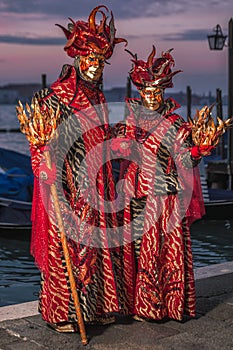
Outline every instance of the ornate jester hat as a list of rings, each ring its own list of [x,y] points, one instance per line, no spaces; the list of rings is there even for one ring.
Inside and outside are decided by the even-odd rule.
[[[177,73],[182,72],[179,70],[172,72],[171,67],[173,67],[175,63],[173,58],[170,53],[174,49],[171,49],[165,52],[162,52],[161,57],[155,59],[156,50],[154,44],[152,51],[149,55],[147,61],[139,60],[137,58],[137,54],[133,55],[129,50],[125,50],[130,53],[133,57],[132,61],[134,65],[129,73],[131,79],[134,85],[139,89],[141,89],[148,86],[161,88],[163,89],[173,87],[172,78]]]
[[[76,22],[70,18],[68,19],[72,22],[68,24],[68,29],[67,29],[60,25],[56,24],[58,26],[62,29],[68,41],[65,46],[64,49],[70,57],[74,58],[80,55],[85,56],[91,54],[89,53],[103,54],[106,59],[110,58],[113,52],[114,46],[119,43],[124,42],[127,44],[127,40],[120,38],[115,37],[116,30],[114,24],[114,20],[112,12],[109,24],[107,24],[107,17],[102,9],[105,9],[108,13],[109,11],[107,7],[103,5],[99,5],[92,10],[87,21],[89,22],[79,21]],[[102,19],[99,24],[96,24],[96,14],[99,13],[102,15]]]

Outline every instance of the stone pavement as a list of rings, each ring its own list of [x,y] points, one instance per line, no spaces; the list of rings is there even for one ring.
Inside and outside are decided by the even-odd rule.
[[[0,350],[38,350],[42,349],[57,350],[75,350],[79,349],[90,350],[162,350],[233,350],[233,262],[223,264],[215,265],[195,270],[197,295],[197,315],[195,319],[191,319],[178,322],[170,320],[165,322],[139,322],[135,321],[130,318],[118,318],[117,323],[107,326],[87,326],[86,329],[89,341],[88,345],[82,346],[79,334],[59,334],[48,328],[36,311],[36,302],[9,306],[0,308]]]

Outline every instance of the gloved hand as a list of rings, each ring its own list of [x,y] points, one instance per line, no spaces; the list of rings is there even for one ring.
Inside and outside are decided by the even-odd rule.
[[[202,145],[204,146],[193,146],[191,149],[191,154],[192,158],[197,159],[199,159],[204,156],[210,155],[212,151],[215,147],[213,146],[208,146]]]
[[[45,162],[43,162],[40,164],[39,171],[39,177],[42,182],[47,184],[50,185],[54,184],[54,183],[56,180],[56,167],[54,163],[52,163],[52,169],[49,169]]]

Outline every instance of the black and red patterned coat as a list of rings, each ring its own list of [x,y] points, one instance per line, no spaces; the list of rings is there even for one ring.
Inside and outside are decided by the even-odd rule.
[[[181,320],[185,314],[195,316],[195,292],[191,245],[189,225],[186,214],[192,201],[194,177],[193,168],[199,163],[190,156],[192,144],[188,124],[174,111],[179,105],[172,99],[166,99],[161,114],[142,108],[140,100],[136,99],[127,100],[130,112],[124,124],[117,125],[116,134],[121,130],[119,145],[123,152],[122,172],[119,179],[124,180],[124,186],[121,190],[125,204],[123,212],[124,234],[126,242],[127,257],[135,257],[132,265],[137,267],[135,271],[131,270],[131,275],[134,282],[133,294],[134,314],[142,318],[158,320],[166,317]],[[130,258],[124,264],[130,267]],[[198,208],[197,217],[201,215]],[[128,156],[124,157],[124,149]]]
[[[105,144],[111,136],[105,98],[101,90],[93,83],[81,79],[75,67],[66,64],[59,79],[48,88],[34,94],[39,99],[42,109],[51,107],[56,110],[59,103],[60,115],[57,137],[48,145],[52,159],[56,166],[57,174],[56,186],[58,191],[63,219],[68,241],[70,254],[77,284],[84,321],[91,322],[105,315],[120,311],[117,290],[116,279],[114,275],[114,264],[119,264],[113,258],[109,241],[108,228],[114,226],[114,215],[109,215],[106,206],[108,201],[115,198],[111,164],[108,160],[108,151]],[[35,179],[32,219],[33,226],[31,250],[42,273],[42,285],[40,295],[40,311],[44,320],[50,323],[70,322],[77,321],[69,284],[54,211],[52,198],[50,198],[48,184],[40,184],[39,177],[40,163],[43,158],[43,149],[31,145],[32,163]]]

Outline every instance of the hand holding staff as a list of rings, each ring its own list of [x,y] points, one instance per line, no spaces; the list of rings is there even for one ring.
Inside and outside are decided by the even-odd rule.
[[[26,106],[26,113],[21,102],[19,100],[19,106],[16,106],[17,116],[19,120],[21,133],[24,133],[30,144],[38,146],[42,146],[48,143],[52,138],[54,136],[57,125],[57,121],[59,114],[59,105],[55,113],[51,106],[49,109],[41,110],[37,99],[33,99],[31,106],[31,109],[27,103]],[[85,345],[88,343],[79,301],[75,280],[72,269],[72,265],[69,253],[62,217],[59,204],[59,201],[55,184],[52,184],[50,188],[54,203],[54,206],[60,233],[61,241],[67,269],[73,298],[80,332],[82,344]],[[49,152],[45,150],[44,154],[46,159],[46,163],[49,169],[51,169],[51,160]]]

